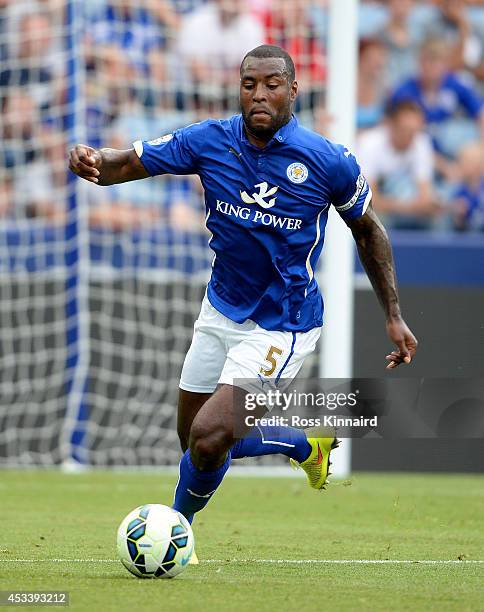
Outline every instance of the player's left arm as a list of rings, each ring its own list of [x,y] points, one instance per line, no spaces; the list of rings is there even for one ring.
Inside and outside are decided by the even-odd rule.
[[[356,243],[360,259],[381,305],[385,313],[387,334],[397,348],[385,357],[388,362],[387,369],[392,369],[403,363],[410,363],[416,351],[418,343],[416,338],[407,325],[401,315],[391,246],[385,229],[370,203],[366,211],[362,216],[347,221]]]

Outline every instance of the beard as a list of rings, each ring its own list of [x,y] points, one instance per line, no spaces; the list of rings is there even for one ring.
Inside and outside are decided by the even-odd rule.
[[[271,114],[271,123],[265,126],[260,126],[254,125],[253,120],[254,118],[241,107],[240,108],[244,124],[248,132],[259,139],[269,141],[279,129],[290,121],[292,115],[290,106],[284,112],[279,115],[275,116]]]

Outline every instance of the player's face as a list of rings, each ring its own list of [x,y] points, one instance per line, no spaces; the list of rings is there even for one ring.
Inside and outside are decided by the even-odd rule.
[[[287,123],[291,117],[293,103],[297,94],[297,82],[289,83],[284,58],[260,58],[248,57],[242,66],[240,88],[240,104],[244,122],[249,134],[263,141],[268,141],[278,129]]]

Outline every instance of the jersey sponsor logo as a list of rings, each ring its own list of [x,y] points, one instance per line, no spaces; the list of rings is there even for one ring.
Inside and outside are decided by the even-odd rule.
[[[265,226],[270,226],[276,229],[289,230],[302,230],[302,220],[290,217],[281,217],[275,214],[251,208],[238,205],[234,205],[221,200],[216,200],[216,211],[220,214]]]
[[[298,184],[305,182],[307,180],[309,172],[307,167],[301,163],[297,162],[289,165],[287,169],[287,176],[291,182]]]
[[[263,182],[258,184],[254,185],[254,187],[259,189],[259,193],[255,192],[250,196],[246,191],[241,191],[240,194],[242,199],[244,203],[249,204],[254,204],[256,203],[263,208],[266,209],[270,208],[274,206],[276,202],[276,197],[272,197],[278,190],[277,186],[270,188],[267,182]],[[268,198],[272,198],[268,201],[265,201]]]
[[[173,138],[173,134],[171,133],[158,138],[153,140],[148,141],[148,144],[151,145],[155,146],[164,143],[168,142]]]

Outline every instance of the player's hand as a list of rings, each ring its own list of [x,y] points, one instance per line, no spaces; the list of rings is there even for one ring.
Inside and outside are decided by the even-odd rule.
[[[69,166],[70,170],[82,178],[93,183],[98,183],[102,161],[102,157],[99,151],[86,145],[78,144],[70,151],[69,160]]]
[[[402,318],[400,317],[388,320],[386,326],[388,336],[398,348],[386,356],[386,359],[389,363],[385,369],[393,369],[402,363],[409,364],[416,352],[418,344],[417,340]]]

